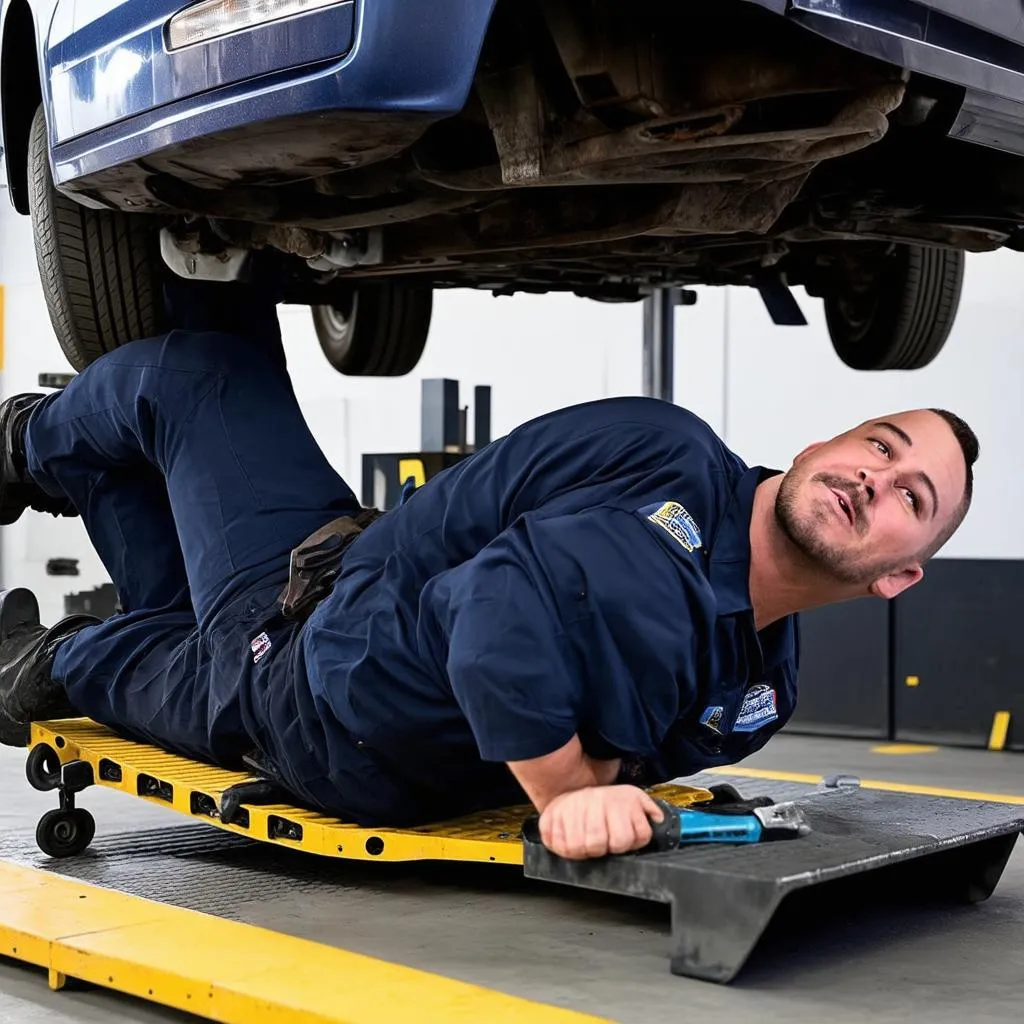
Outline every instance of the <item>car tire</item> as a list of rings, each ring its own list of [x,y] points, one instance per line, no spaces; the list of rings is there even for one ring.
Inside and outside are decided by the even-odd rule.
[[[156,222],[149,217],[83,207],[55,189],[50,166],[45,118],[42,107],[37,110],[31,128],[28,159],[29,201],[38,267],[50,318],[61,348],[74,369],[81,370],[100,356],[132,340],[160,333],[163,309],[159,239]]]
[[[878,249],[854,250],[840,261],[835,278],[823,297],[826,321],[836,355],[849,367],[859,370],[911,370],[925,367],[933,361],[945,345],[955,319],[961,295],[966,257],[963,251],[898,243],[882,253]]]
[[[427,340],[432,313],[432,291],[429,287],[390,283],[357,285],[343,298],[330,305],[312,306],[313,321],[321,347],[331,366],[343,374],[359,376],[400,376],[411,372],[419,362]]]

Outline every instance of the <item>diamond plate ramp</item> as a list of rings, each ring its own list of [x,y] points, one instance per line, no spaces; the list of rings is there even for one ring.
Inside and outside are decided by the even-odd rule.
[[[671,904],[673,929],[671,966],[674,973],[726,983],[737,975],[785,898],[816,886],[819,901],[837,899],[837,886],[850,879],[873,890],[974,903],[987,899],[996,886],[1024,824],[1024,810],[997,803],[842,788],[831,792],[806,789],[794,798],[812,828],[811,834],[794,841],[732,846],[698,845],[667,852],[573,862],[554,856],[538,842],[527,841],[523,868],[527,877]],[[769,789],[778,799],[783,784],[772,784]]]

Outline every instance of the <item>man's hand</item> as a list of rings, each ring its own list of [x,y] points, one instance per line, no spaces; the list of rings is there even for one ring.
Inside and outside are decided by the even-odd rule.
[[[613,785],[580,789],[557,796],[547,805],[539,820],[541,839],[547,848],[564,858],[578,860],[628,852],[646,846],[652,838],[652,828],[649,818],[661,823],[664,813],[649,795],[639,788],[628,785]]]

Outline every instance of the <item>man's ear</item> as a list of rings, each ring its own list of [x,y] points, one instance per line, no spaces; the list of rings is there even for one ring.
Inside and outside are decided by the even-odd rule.
[[[921,580],[924,575],[924,569],[919,565],[915,565],[879,578],[870,585],[869,590],[873,595],[888,600],[897,596]]]
[[[797,454],[793,460],[794,465],[826,443],[823,441],[816,441],[804,448],[801,452]]]

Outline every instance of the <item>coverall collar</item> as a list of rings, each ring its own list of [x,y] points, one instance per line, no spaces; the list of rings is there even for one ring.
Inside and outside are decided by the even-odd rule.
[[[755,492],[760,483],[781,471],[762,467],[752,467],[742,474],[732,493],[714,538],[710,553],[709,577],[716,596],[718,614],[726,616],[753,611],[749,588],[749,579],[751,552],[749,535]]]

